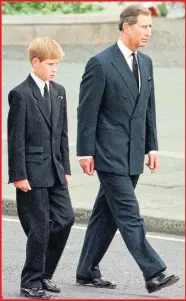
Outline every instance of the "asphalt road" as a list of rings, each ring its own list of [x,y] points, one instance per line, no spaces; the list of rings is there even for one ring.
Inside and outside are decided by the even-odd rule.
[[[109,280],[114,280],[117,284],[117,290],[97,289],[90,287],[81,287],[75,283],[75,278],[76,268],[83,241],[85,230],[85,225],[78,224],[73,227],[63,255],[60,261],[53,280],[61,287],[61,294],[52,294],[53,298],[72,298],[83,298],[91,299],[95,298],[104,299],[124,299],[128,298],[135,299],[146,299],[150,298],[159,299],[184,299],[184,246],[183,237],[175,237],[162,234],[147,233],[148,240],[161,256],[166,263],[168,267],[167,271],[180,276],[180,281],[172,287],[166,288],[156,293],[148,294],[144,286],[144,282],[142,274],[137,265],[128,251],[119,233],[116,234],[114,239],[100,265],[103,276]],[[18,220],[3,217],[3,298],[8,298],[12,299],[19,298],[20,276],[21,271],[25,258],[25,250],[26,238]]]

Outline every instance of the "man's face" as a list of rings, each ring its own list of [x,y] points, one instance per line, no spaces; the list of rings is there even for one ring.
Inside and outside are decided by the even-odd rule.
[[[149,16],[143,15],[139,15],[137,18],[137,23],[132,25],[129,25],[128,27],[128,31],[130,43],[136,46],[136,48],[141,47],[145,47],[148,42],[151,35],[152,25],[152,19],[150,14]]]
[[[54,80],[56,75],[59,63],[59,60],[55,59],[47,59],[41,62],[36,58],[35,57],[32,61],[32,65],[34,70],[34,72],[38,77],[44,81],[49,81]]]

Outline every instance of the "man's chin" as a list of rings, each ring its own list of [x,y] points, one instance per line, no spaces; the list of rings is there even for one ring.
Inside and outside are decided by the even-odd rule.
[[[144,42],[140,44],[139,47],[140,48],[141,47],[145,47],[148,43],[149,42]]]
[[[50,76],[52,77],[48,77],[50,78],[47,80],[52,81],[55,79],[55,76]]]

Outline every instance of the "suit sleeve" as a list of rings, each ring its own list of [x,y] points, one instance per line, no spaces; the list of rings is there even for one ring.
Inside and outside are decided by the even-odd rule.
[[[62,161],[65,173],[70,175],[71,173],[70,165],[69,154],[69,149],[68,132],[68,126],[67,109],[66,92],[64,92],[64,99],[63,116],[63,126],[61,140],[61,147]]]
[[[154,85],[153,70],[152,62],[150,59],[150,66],[152,81],[151,91],[150,96],[148,102],[146,116],[146,142],[145,153],[147,154],[152,150],[156,150],[158,151],[157,129],[156,124],[156,116],[155,97]]]
[[[79,101],[79,105],[77,111],[77,118],[78,122],[77,127],[77,156],[95,156],[95,149],[96,131],[99,111],[104,91],[105,83],[105,77],[100,63],[97,58],[93,57],[88,62],[85,69],[80,86]]]
[[[26,110],[26,106],[24,101],[21,95],[17,91],[11,90],[8,96],[9,106],[9,110],[7,122],[8,130],[7,128],[8,136],[8,155],[9,177],[9,183],[21,180],[27,179],[26,167],[25,162],[25,124]]]

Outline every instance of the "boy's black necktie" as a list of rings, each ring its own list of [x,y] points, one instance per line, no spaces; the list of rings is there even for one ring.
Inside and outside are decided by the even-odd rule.
[[[47,111],[49,118],[51,117],[51,100],[50,95],[47,84],[45,82],[44,91],[44,99],[46,103]]]
[[[135,53],[130,54],[134,57],[133,58],[132,70],[137,83],[138,89],[139,91],[139,79],[138,68],[138,64],[136,58]]]

